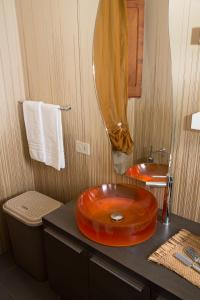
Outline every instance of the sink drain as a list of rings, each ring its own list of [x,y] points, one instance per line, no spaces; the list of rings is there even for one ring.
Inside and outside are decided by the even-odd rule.
[[[124,219],[124,217],[121,213],[115,212],[117,213],[112,213],[110,216],[110,217],[112,220],[113,221],[118,222]]]

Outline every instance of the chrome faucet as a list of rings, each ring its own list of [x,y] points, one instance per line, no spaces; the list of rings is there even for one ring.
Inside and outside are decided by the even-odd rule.
[[[171,175],[171,171],[172,157],[170,153],[165,150],[167,149],[164,148],[157,151],[156,152],[163,152],[169,155],[169,158],[168,171],[167,175],[162,176],[156,175],[151,177],[158,178],[164,178],[168,179],[164,182],[151,182],[153,181],[146,182],[146,186],[153,187],[163,187],[165,188],[163,201],[162,214],[162,222],[164,225],[168,225],[170,224],[171,212],[172,195],[173,189],[173,176]],[[155,152],[151,152],[154,153],[156,153]]]
[[[163,202],[162,213],[162,222],[164,225],[168,225],[170,224],[171,214],[171,206],[172,200],[173,182],[173,177],[169,174],[165,177],[167,177],[167,183],[165,189]]]

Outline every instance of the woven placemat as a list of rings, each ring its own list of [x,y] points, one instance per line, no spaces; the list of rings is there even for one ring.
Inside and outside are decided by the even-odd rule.
[[[193,284],[200,288],[200,274],[191,268],[186,266],[178,260],[173,256],[177,252],[186,255],[184,252],[184,248],[189,247],[193,247],[200,254],[200,236],[195,235],[188,231],[184,229],[182,229],[154,252],[148,259],[149,260],[155,262],[164,266],[180,275]]]

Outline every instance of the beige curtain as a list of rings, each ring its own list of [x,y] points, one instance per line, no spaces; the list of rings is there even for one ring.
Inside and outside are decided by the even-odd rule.
[[[128,62],[127,58],[128,54],[127,21],[125,0],[100,0],[95,29],[94,40],[94,54],[95,76],[96,86],[99,100],[99,104],[111,142],[113,150],[120,151],[128,154],[132,151],[133,145],[128,126],[127,117],[128,88],[127,84],[128,80]]]

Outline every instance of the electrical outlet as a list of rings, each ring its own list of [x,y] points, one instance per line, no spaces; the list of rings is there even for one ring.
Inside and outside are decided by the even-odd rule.
[[[76,141],[76,152],[78,152],[86,155],[90,155],[90,144],[79,141]]]

